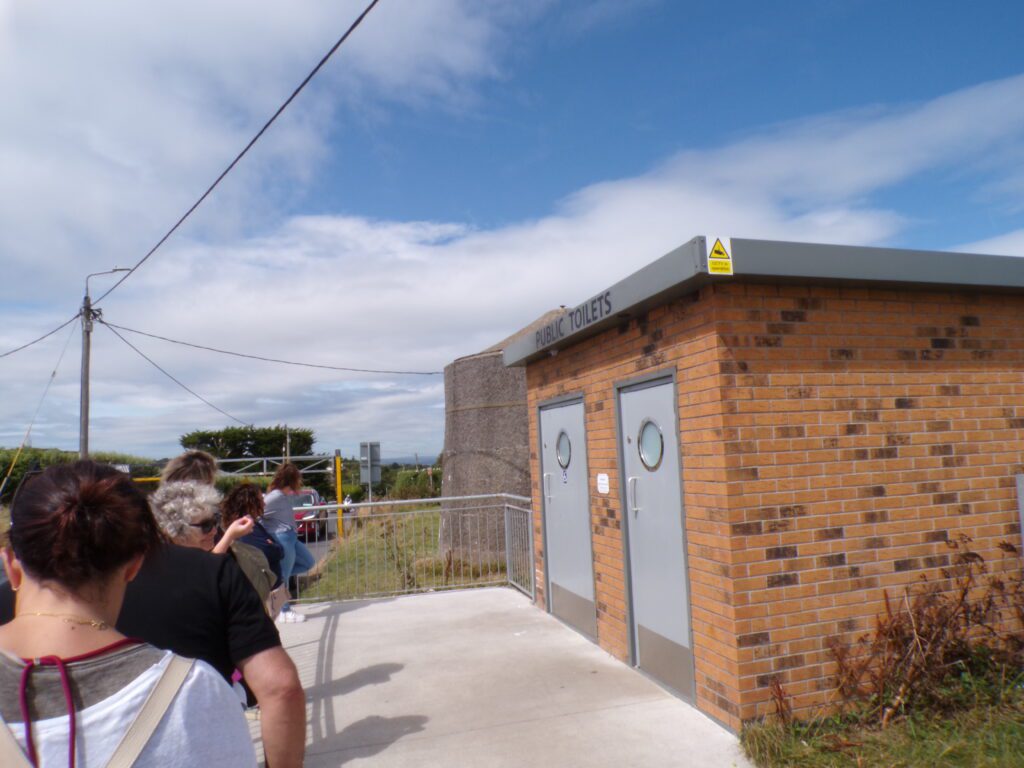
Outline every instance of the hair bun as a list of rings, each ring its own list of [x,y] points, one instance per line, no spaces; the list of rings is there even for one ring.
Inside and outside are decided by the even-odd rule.
[[[79,461],[72,464],[52,466],[26,484],[11,510],[12,525],[11,543],[16,555],[28,572],[37,578],[52,580],[72,589],[105,577],[137,555],[145,553],[157,540],[157,529],[145,498],[128,476],[110,467],[89,461]]]

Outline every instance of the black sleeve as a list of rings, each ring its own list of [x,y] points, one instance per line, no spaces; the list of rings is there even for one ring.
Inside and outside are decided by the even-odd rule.
[[[4,624],[10,621],[14,618],[14,593],[6,579],[0,586],[0,625]]]
[[[224,557],[218,577],[218,587],[222,613],[226,619],[228,638],[228,648],[232,662],[236,664],[257,653],[281,645],[278,631],[255,590],[233,558]]]

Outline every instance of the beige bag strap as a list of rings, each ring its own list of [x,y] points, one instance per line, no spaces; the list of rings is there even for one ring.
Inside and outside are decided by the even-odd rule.
[[[107,768],[129,768],[134,764],[163,718],[170,705],[193,667],[193,660],[173,655],[168,665],[152,690],[135,718],[126,731],[107,764]]]
[[[18,743],[13,733],[4,720],[0,717],[0,764],[8,768],[32,768],[31,764]]]

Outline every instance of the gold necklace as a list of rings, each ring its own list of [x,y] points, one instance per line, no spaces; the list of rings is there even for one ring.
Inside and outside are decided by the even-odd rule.
[[[20,614],[22,616],[35,616],[61,618],[65,623],[85,626],[89,626],[99,631],[106,630],[110,628],[109,624],[105,621],[77,616],[72,614],[66,614],[42,612],[32,612]]]

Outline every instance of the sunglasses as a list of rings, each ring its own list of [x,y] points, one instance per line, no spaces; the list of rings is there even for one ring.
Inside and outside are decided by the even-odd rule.
[[[212,517],[197,523],[189,523],[190,527],[199,528],[202,534],[207,535],[213,531],[219,526],[220,520],[220,514],[218,513]]]

